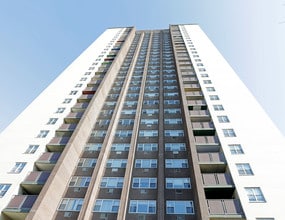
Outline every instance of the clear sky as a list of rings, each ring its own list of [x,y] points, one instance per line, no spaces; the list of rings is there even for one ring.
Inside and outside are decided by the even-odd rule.
[[[107,1],[83,0],[58,0],[40,1],[36,0],[22,1],[9,0],[0,2],[0,98],[1,102],[0,111],[0,131],[4,129],[42,91],[86,48],[107,28],[114,27],[134,26],[138,29],[168,28],[169,24],[192,23],[199,24],[257,99],[284,135],[285,132],[285,0],[164,0],[146,0],[142,1],[128,0],[111,0]]]

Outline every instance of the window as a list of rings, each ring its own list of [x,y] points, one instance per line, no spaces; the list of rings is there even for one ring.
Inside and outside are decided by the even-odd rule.
[[[4,197],[4,196],[9,189],[11,185],[12,184],[0,184],[0,198]]]
[[[158,130],[140,130],[139,133],[139,137],[154,137],[158,136]]]
[[[236,135],[233,129],[222,129],[225,137],[236,137]]]
[[[136,110],[132,109],[124,109],[123,111],[122,109],[122,114],[125,115],[131,115],[136,114]]]
[[[219,96],[217,95],[210,95],[209,98],[210,96],[210,100],[219,100]]]
[[[90,136],[93,137],[97,137],[97,138],[101,137],[105,137],[106,133],[106,130],[95,130],[94,132],[93,130]]]
[[[83,84],[77,84],[76,83],[75,88],[79,88],[82,87]]]
[[[66,198],[62,199],[58,209],[60,211],[80,211],[81,208],[83,203],[83,198]]]
[[[212,92],[216,90],[215,89],[214,87],[206,87],[206,89],[208,92]]]
[[[135,107],[136,106],[138,102],[136,101],[125,101],[124,106],[129,107]]]
[[[165,143],[165,151],[186,151],[186,147],[185,143]]]
[[[165,130],[164,133],[167,138],[167,136],[174,137],[180,137],[184,136],[184,131],[182,130]]]
[[[85,147],[85,151],[100,151],[102,146],[102,144],[98,143],[87,143]]]
[[[170,119],[164,119],[164,123],[167,124],[182,124],[182,119],[180,118],[172,118]]]
[[[47,130],[41,130],[37,136],[37,138],[44,138],[48,135],[49,131]]]
[[[164,96],[167,97],[175,97],[179,96],[178,92],[172,92],[170,93],[164,93]]]
[[[145,92],[144,97],[150,98],[154,98],[159,96],[159,94],[157,93],[146,93]]]
[[[159,101],[157,100],[145,100],[144,99],[143,104],[148,105],[155,105],[159,104]]]
[[[48,122],[47,123],[48,125],[52,125],[56,123],[58,119],[59,118],[50,118]]]
[[[228,145],[230,149],[231,154],[244,154],[242,147],[240,144],[230,144],[232,145]]]
[[[190,189],[191,187],[190,178],[166,178],[166,189]]]
[[[211,84],[212,83],[211,80],[203,80],[203,83],[206,84]],[[200,70],[200,69],[199,68],[199,70]]]
[[[256,218],[256,220],[274,220],[274,218]]]
[[[89,186],[91,177],[81,176],[73,176],[70,181],[69,183],[69,187],[87,187]]]
[[[152,189],[156,189],[157,187],[157,178],[133,178],[132,188],[133,186],[133,188],[137,188],[141,189],[143,188]]]
[[[131,137],[132,135],[132,130],[117,130],[115,134],[116,137]]]
[[[83,77],[79,80],[82,81],[86,81],[88,79],[85,77]]]
[[[20,173],[22,171],[26,164],[26,162],[16,162],[14,166],[10,172],[11,173]]]
[[[64,99],[63,104],[67,104],[71,102],[72,99],[68,98],[66,99]]]
[[[129,151],[130,145],[131,144],[112,144],[111,150],[114,151]]]
[[[25,152],[23,153],[27,154],[31,154],[35,153],[38,148],[39,148],[39,145],[29,145]]]
[[[173,108],[169,109],[164,109],[164,113],[169,114],[180,114],[181,113],[181,109],[177,108]]]
[[[78,167],[95,167],[97,160],[98,159],[88,158],[80,158],[79,162],[78,163]]]
[[[99,120],[96,122],[97,124],[102,126],[105,125],[109,125],[110,121],[109,119],[102,119],[100,120]]]
[[[127,159],[108,159],[107,164],[106,162],[106,167],[109,168],[126,168],[127,163]]]
[[[73,91],[70,91],[69,95],[76,95],[77,93],[77,91],[75,90],[71,90]]]
[[[230,122],[227,116],[217,116],[219,122],[222,123],[229,123]]]
[[[141,124],[151,125],[158,124],[158,119],[141,119]]]
[[[223,111],[224,109],[222,105],[213,105],[215,111]]]
[[[165,167],[168,168],[188,168],[188,160],[186,159],[165,159]]]
[[[180,101],[178,100],[164,100],[164,104],[167,105],[175,105],[180,104]]]
[[[135,168],[157,168],[157,160],[155,159],[136,159],[135,162]]]
[[[122,188],[123,186],[124,178],[122,177],[103,177],[101,181],[100,187],[103,188]]]
[[[146,115],[150,116],[154,114],[158,114],[158,109],[144,109],[142,110],[143,114],[148,114]]]
[[[251,168],[249,164],[247,163],[239,163],[241,164],[236,164],[239,175],[253,175],[252,169]]]
[[[137,146],[137,151],[145,151],[143,152],[148,151],[157,151],[158,149],[158,144],[156,143],[139,143]]]
[[[246,188],[245,189],[250,203],[251,202],[266,202],[261,190],[259,187],[248,187]]]
[[[120,125],[133,125],[134,123],[134,119],[120,119],[119,122]]]
[[[152,214],[156,214],[156,200],[130,200],[129,213],[139,213]]]
[[[193,201],[178,201],[172,200],[174,201],[169,200],[167,201],[166,202],[166,213],[169,214],[194,214],[194,208]]]
[[[117,213],[119,209],[120,201],[121,200],[115,199],[97,199],[95,203],[94,210],[92,211],[96,212],[111,213]]]
[[[57,113],[63,113],[65,109],[66,108],[58,108],[56,112]]]
[[[209,77],[209,75],[207,74],[201,74],[201,77]]]

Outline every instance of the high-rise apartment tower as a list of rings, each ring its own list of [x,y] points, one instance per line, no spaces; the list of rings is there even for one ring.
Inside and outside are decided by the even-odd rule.
[[[1,220],[72,220],[76,219],[85,220],[124,220],[169,220],[285,220],[283,197],[285,193],[284,163],[285,147],[284,138],[264,112],[257,102],[210,41],[197,25],[170,25],[169,29],[136,31],[133,27],[108,29],[87,49],[4,130],[0,137],[0,200]]]

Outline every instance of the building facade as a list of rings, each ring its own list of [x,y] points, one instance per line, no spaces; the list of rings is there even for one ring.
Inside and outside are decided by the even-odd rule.
[[[237,76],[203,32],[198,25],[170,25],[169,29],[139,31],[132,27],[108,29],[88,48],[46,89],[0,135],[0,198],[1,220],[94,219],[106,220],[125,219],[152,220],[156,219],[183,220],[218,220],[222,219],[243,220],[280,220],[284,218],[282,198],[285,194],[283,173],[285,149],[284,138]]]

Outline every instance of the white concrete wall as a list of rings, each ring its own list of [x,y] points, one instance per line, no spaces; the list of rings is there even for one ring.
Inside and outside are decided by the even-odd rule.
[[[34,168],[34,163],[45,150],[45,145],[54,137],[55,131],[63,122],[64,117],[70,112],[70,108],[76,103],[77,98],[81,96],[84,89],[104,59],[115,43],[124,32],[125,28],[116,28],[112,29],[108,29],[95,41],[69,66],[26,108],[0,135],[0,184],[13,184],[3,198],[0,198],[0,211],[6,207],[12,196],[18,194],[19,190],[19,185],[27,175]],[[20,174],[10,174],[9,172],[16,162],[27,162],[27,164]],[[30,144],[35,144],[40,145],[39,149],[33,154],[23,154]],[[49,130],[50,132],[46,138],[36,138],[40,130]],[[59,118],[55,125],[47,125],[49,118]],[[55,113],[58,107],[64,107],[67,109],[61,114]],[[72,98],[72,101],[68,104],[61,103],[67,98]],[[76,95],[68,95],[73,89],[78,91]],[[87,77],[87,81],[79,81],[83,77]],[[84,84],[79,88],[74,87],[80,83]],[[85,75],[86,72],[91,72],[91,75]],[[96,67],[92,70],[88,70],[90,67]],[[100,61],[96,61],[99,57]],[[94,65],[95,61],[98,64]],[[103,57],[98,56],[103,55]]]
[[[245,213],[248,220],[254,220],[261,217],[266,218],[272,217],[276,220],[280,220],[284,219],[284,206],[283,195],[285,198],[285,182],[284,173],[285,162],[284,158],[285,152],[285,143],[284,138],[258,103],[250,92],[218,51],[203,32],[198,25],[181,25],[180,28],[184,26],[196,49],[200,58],[194,58],[189,46],[188,49],[204,94],[218,134],[232,176]],[[266,203],[249,203],[244,187],[260,187],[266,200]],[[239,176],[236,167],[236,163],[249,163],[253,171],[254,176]],[[235,155],[231,155],[228,144],[241,144],[245,154]],[[236,132],[237,137],[224,137],[222,129],[231,128]],[[219,123],[217,119],[217,115],[227,115],[231,123]],[[215,104],[222,104],[225,111],[214,111],[212,105]],[[220,101],[213,101],[209,99],[209,95],[219,95]],[[214,86],[217,92],[206,92],[206,86]],[[213,84],[203,84],[204,79],[210,79]],[[202,78],[201,74],[208,73],[209,78]],[[205,68],[206,72],[199,72],[199,68]],[[197,66],[197,63],[203,63],[203,67]],[[195,62],[195,59],[201,59],[202,62]]]

